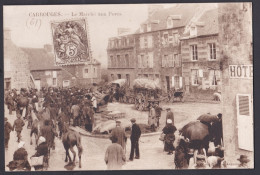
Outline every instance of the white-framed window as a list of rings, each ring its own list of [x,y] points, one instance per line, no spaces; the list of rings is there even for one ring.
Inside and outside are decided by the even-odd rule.
[[[173,26],[173,21],[171,17],[168,17],[167,20],[167,29],[170,28],[174,27]]]
[[[208,43],[209,55],[209,60],[216,60],[216,44],[214,43]]]
[[[164,32],[163,35],[163,39],[162,37],[163,41],[162,44],[165,45],[167,45],[169,41],[169,36],[168,32]]]
[[[218,81],[220,81],[220,71],[218,70],[209,70],[209,78],[210,84],[211,86],[215,86],[218,85]]]
[[[148,66],[149,68],[153,68],[153,52],[149,52],[148,55]]]
[[[175,67],[179,67],[181,65],[180,61],[179,54],[174,54],[173,58],[174,56],[174,65]]]
[[[198,56],[197,45],[196,44],[194,45],[190,45],[190,48],[191,60],[196,61],[198,60]]]
[[[68,87],[70,84],[70,80],[63,80],[63,87]]]
[[[151,35],[149,36],[148,37],[148,42],[147,46],[148,48],[152,48],[153,46],[153,36]]]
[[[128,38],[127,37],[126,42],[127,46],[130,45],[130,39]]]
[[[57,78],[57,71],[52,71],[53,78]]]
[[[47,76],[51,76],[52,72],[50,71],[45,71],[45,75]]]
[[[53,84],[52,82],[53,86],[57,86],[57,78],[53,78],[52,81],[53,79]]]
[[[197,27],[194,25],[193,24],[190,28],[190,36],[196,36],[197,34]]]
[[[192,83],[191,81],[192,85],[197,86],[195,85],[199,85],[199,78],[198,80],[199,74],[199,70],[197,69],[192,69],[191,72],[191,79]]]

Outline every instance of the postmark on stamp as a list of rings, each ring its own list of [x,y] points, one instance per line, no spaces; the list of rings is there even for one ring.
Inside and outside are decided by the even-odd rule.
[[[74,20],[60,21],[55,22],[51,22],[52,35],[53,39],[54,50],[55,58],[56,65],[70,65],[81,64],[89,60],[90,58],[90,49],[88,40],[87,29],[86,20],[84,19],[78,19]]]

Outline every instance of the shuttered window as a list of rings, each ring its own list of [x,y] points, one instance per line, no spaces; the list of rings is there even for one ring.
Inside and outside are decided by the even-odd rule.
[[[250,151],[253,151],[254,144],[253,131],[253,110],[252,105],[253,107],[252,101],[251,94],[237,94],[236,99],[237,115],[237,119],[238,139],[238,146],[241,150],[242,149]]]
[[[244,115],[248,116],[250,115],[249,102],[249,96],[245,96],[239,95],[238,97],[239,107],[238,105],[239,111],[239,115]]]

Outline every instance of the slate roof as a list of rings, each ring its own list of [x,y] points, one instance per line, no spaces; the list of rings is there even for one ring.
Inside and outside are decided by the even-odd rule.
[[[148,22],[157,21],[158,19],[159,23],[157,24],[153,24],[152,27],[152,31],[156,31],[166,29],[167,27],[167,19],[169,16],[176,15],[176,16],[179,15],[181,16],[181,19],[177,19],[173,20],[173,28],[183,27],[187,25],[189,21],[190,21],[197,11],[196,9],[197,9],[202,5],[198,3],[190,3],[188,4],[180,4],[176,6],[169,8],[164,8],[153,13],[150,18],[146,20],[143,24],[150,23]],[[136,33],[140,33],[140,32],[139,28]]]
[[[29,57],[29,63],[30,71],[41,70],[60,70],[61,68],[57,66],[55,66],[55,61],[54,54],[51,53],[46,51],[44,48],[21,48]]]
[[[201,17],[199,20],[200,22],[204,22],[205,25],[202,27],[198,27],[197,32],[197,36],[201,36],[208,35],[218,34],[218,9],[214,9],[212,10],[206,11]]]

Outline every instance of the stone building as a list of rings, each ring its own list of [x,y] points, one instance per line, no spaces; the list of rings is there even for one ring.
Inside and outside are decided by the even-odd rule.
[[[253,114],[253,68],[252,45],[252,3],[226,3],[224,4],[219,4],[218,18],[219,24],[219,44],[219,50],[221,61],[222,77],[223,117],[223,126],[225,153],[225,158],[229,164],[238,164],[237,159],[242,155],[247,155],[250,160],[250,168],[254,168],[254,159]]]
[[[131,86],[133,85],[129,82],[132,82],[135,78],[135,66],[136,68],[135,59],[135,44],[134,35],[121,35],[123,36],[114,37],[109,39],[109,41],[107,49],[108,63],[109,81],[112,81],[118,79],[127,79],[128,84]]]
[[[205,99],[206,98],[212,98],[212,94],[216,91],[221,91],[220,63],[220,59],[218,37],[218,9],[212,9],[205,12],[196,22],[192,22],[188,30],[182,35],[181,42],[182,73],[186,94],[191,96],[195,98]]]
[[[11,89],[16,88],[14,89],[20,90],[20,88],[34,87],[34,85],[32,81],[29,66],[29,62],[28,55],[20,48],[16,46],[13,42],[11,38],[11,30],[7,28],[4,28],[4,88],[7,89]]]
[[[53,51],[51,45],[45,45],[44,48],[21,48],[28,56],[30,68],[29,69],[32,75],[35,86],[39,89],[43,87],[74,87],[72,86],[81,87],[85,87],[88,85],[99,82],[101,78],[100,66],[99,62],[95,60],[91,62],[84,64],[79,65],[57,66],[55,64],[54,56]]]
[[[70,82],[73,76],[66,71],[57,66],[55,66],[54,60],[54,56],[53,54],[51,45],[45,45],[44,48],[21,48],[28,56],[30,68],[29,69],[32,75],[33,80],[36,88],[40,89],[43,87],[64,87],[69,86],[70,83],[67,83],[65,78],[65,82],[63,81],[64,77],[67,73],[69,76],[69,80]]]
[[[178,89],[182,87],[183,82],[182,77],[181,56],[180,37],[187,28],[191,25],[191,21],[197,21],[206,10],[214,7],[209,4],[181,4],[170,8],[165,9],[161,6],[153,5],[148,7],[148,18],[145,22],[141,24],[139,29],[134,34],[125,36],[124,37],[133,39],[128,48],[123,47],[119,47],[115,44],[116,49],[111,49],[111,44],[115,38],[110,38],[107,52],[108,54],[108,69],[111,75],[114,79],[123,78],[121,74],[130,74],[130,82],[134,79],[139,77],[151,79],[159,79],[161,83],[163,90],[166,91],[173,87]],[[130,63],[132,63],[130,68],[118,67],[110,66],[114,63],[116,66],[120,65],[121,58],[120,54],[125,54],[125,52],[132,53],[134,54],[130,58]],[[122,44],[121,39],[122,35],[117,42]],[[113,55],[113,54],[117,56],[116,60]],[[121,61],[125,62],[124,59]]]

